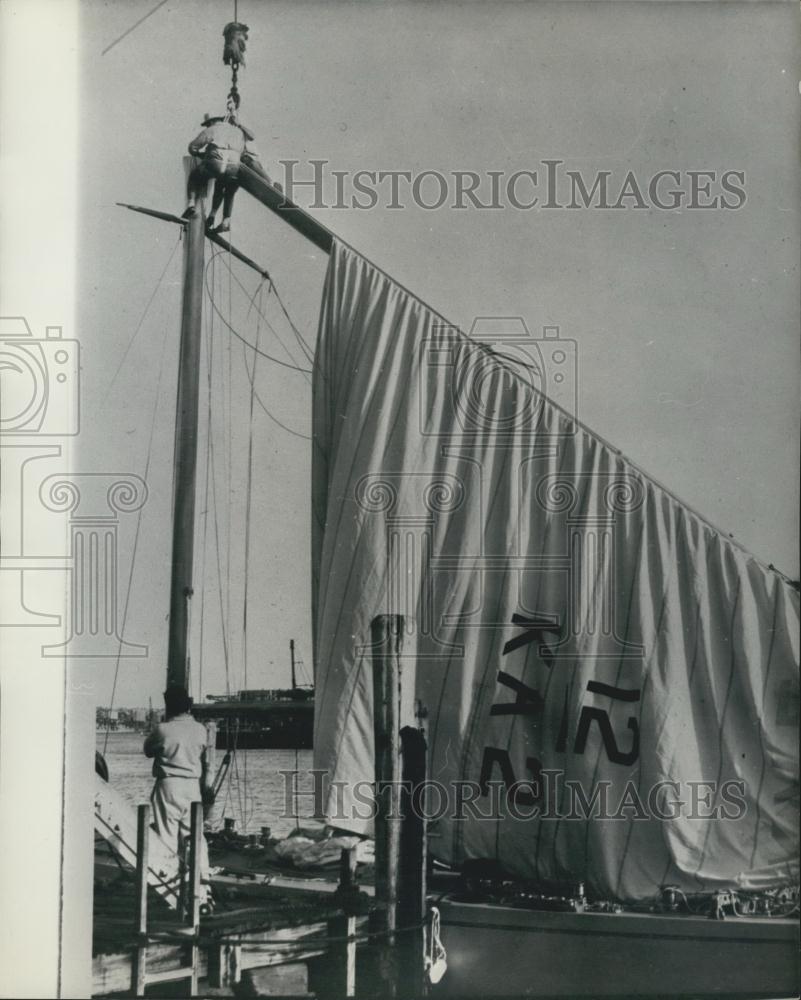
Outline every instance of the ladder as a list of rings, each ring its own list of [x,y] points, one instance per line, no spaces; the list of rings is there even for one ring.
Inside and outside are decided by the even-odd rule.
[[[133,806],[118,792],[95,773],[95,830],[106,842],[117,857],[132,868],[137,869],[137,814]],[[150,838],[148,859],[146,865],[148,882],[172,909],[176,909],[180,901],[181,868],[178,853],[156,835]]]
[[[136,901],[135,930],[137,941],[132,969],[132,991],[134,996],[143,998],[147,986],[171,981],[190,980],[189,995],[194,997],[198,995],[199,951],[198,938],[202,900],[200,869],[200,851],[203,834],[203,820],[202,803],[192,803],[188,877],[181,899],[185,931],[188,939],[187,952],[188,963],[178,968],[154,973],[147,972],[148,946],[148,888],[150,884],[150,844],[160,840],[151,836],[149,804],[139,805],[137,813],[136,862]]]

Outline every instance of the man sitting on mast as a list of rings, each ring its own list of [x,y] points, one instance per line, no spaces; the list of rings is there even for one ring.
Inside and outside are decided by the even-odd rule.
[[[206,229],[213,230],[215,216],[221,204],[223,208],[223,219],[216,232],[229,232],[234,196],[238,187],[237,180],[241,158],[245,148],[246,141],[254,138],[250,132],[238,123],[234,102],[230,98],[225,116],[212,117],[207,113],[203,119],[204,130],[188,145],[190,155],[203,158],[200,166],[190,178],[189,191],[189,205],[184,215],[191,218],[194,213],[197,187],[209,179],[215,180],[214,194]]]
[[[241,165],[249,168],[278,190],[281,192],[282,188],[279,183],[272,180],[262,165],[258,151],[252,141],[252,137],[246,130],[246,140],[244,149],[241,158]]]
[[[151,797],[153,812],[153,828],[165,842],[182,853],[190,835],[191,805],[195,801],[211,802],[214,794],[211,788],[212,776],[208,775],[206,757],[207,733],[205,728],[190,715],[192,702],[185,687],[171,684],[164,693],[165,707],[165,721],[156,725],[144,741],[144,754],[154,760],[152,773],[156,779]],[[201,840],[201,877],[208,877],[209,864],[206,841],[204,836]]]

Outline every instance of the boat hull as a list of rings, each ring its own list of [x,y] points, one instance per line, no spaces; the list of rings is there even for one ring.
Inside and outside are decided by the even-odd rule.
[[[295,701],[279,700],[268,702],[254,701],[234,701],[194,707],[194,715],[200,721],[214,721],[216,725],[216,747],[221,750],[240,749],[311,749],[313,744],[314,716],[314,704],[312,700]]]
[[[562,997],[591,996],[700,996],[797,997],[799,977],[799,928],[796,920],[733,918],[721,921],[686,915],[581,913],[526,910],[494,905],[462,903],[445,898],[437,903],[441,913],[441,936],[448,955],[448,971],[434,991],[439,995],[477,996],[510,995]]]
[[[311,727],[307,733],[304,726],[295,729],[277,731],[240,729],[229,734],[226,730],[218,731],[216,738],[216,747],[220,750],[228,750],[234,748],[242,750],[251,749],[292,749],[297,750],[312,749],[312,738]]]

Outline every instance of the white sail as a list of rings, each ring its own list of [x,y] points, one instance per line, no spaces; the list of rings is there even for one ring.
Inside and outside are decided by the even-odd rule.
[[[373,779],[369,621],[381,613],[405,615],[404,664],[416,663],[416,695],[426,707],[431,776],[442,788],[428,798],[432,813],[444,793],[445,811],[432,826],[431,851],[445,861],[492,858],[514,875],[540,879],[584,879],[595,895],[641,900],[668,883],[687,890],[770,887],[798,877],[798,593],[788,581],[747,554],[543,395],[554,357],[542,358],[539,374],[477,345],[350,249],[334,244],[325,288],[315,368],[313,485],[316,675],[315,766],[331,772],[326,814],[337,826],[369,832],[363,782]]]

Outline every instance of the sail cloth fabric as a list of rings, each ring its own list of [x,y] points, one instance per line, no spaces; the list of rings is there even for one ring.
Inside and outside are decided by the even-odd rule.
[[[530,345],[536,364],[520,365],[521,347],[488,349],[471,341],[355,252],[334,243],[323,298],[314,381],[313,574],[316,679],[315,766],[329,771],[325,812],[339,828],[370,832],[367,787],[373,776],[370,623],[376,614],[404,614],[403,673],[416,669],[415,693],[427,710],[431,786],[426,807],[433,821],[430,848],[442,860],[495,859],[512,875],[543,880],[583,879],[596,896],[643,900],[668,883],[693,892],[725,887],[766,888],[797,878],[798,594],[790,584],[732,543],[541,393],[562,357],[548,344]]]

